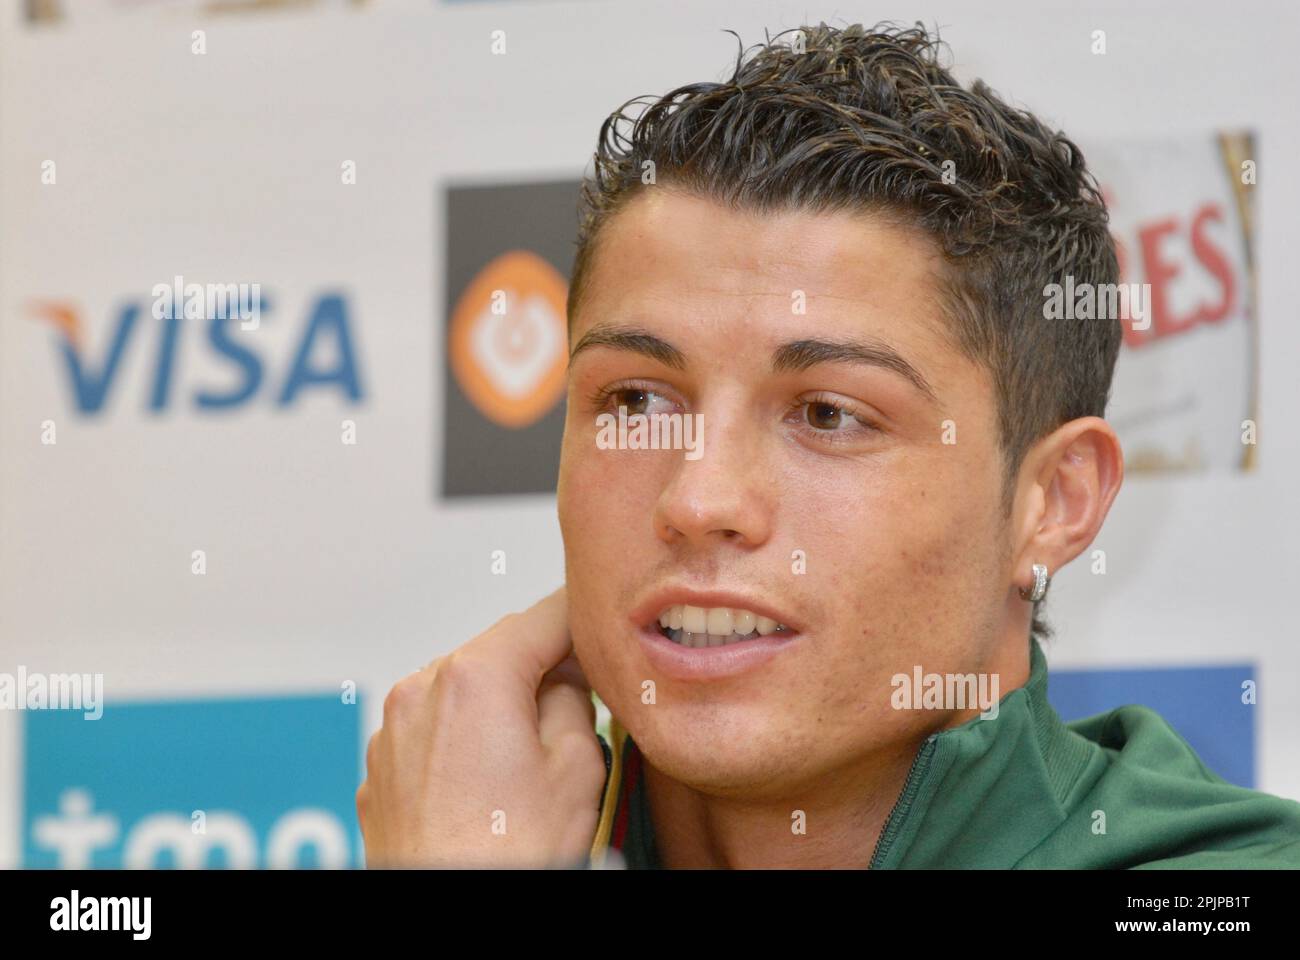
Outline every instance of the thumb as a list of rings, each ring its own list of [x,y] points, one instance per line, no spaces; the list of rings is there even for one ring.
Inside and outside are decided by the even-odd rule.
[[[549,749],[565,735],[577,731],[594,733],[596,714],[590,686],[576,658],[571,654],[544,675],[537,695],[539,734],[543,747]]]

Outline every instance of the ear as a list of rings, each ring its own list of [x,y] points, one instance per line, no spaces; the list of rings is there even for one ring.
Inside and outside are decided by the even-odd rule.
[[[1091,545],[1103,523],[1123,480],[1123,457],[1119,441],[1112,427],[1100,417],[1085,417],[1069,421],[1035,444],[1022,463],[1014,511],[1016,535],[1012,584],[1027,590],[1033,586],[1032,565],[1038,563],[1045,564],[1052,576]]]

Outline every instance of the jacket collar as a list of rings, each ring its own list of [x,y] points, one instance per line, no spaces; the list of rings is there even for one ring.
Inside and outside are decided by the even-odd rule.
[[[1042,842],[1066,817],[1071,789],[1101,749],[1066,727],[1047,700],[1047,661],[1037,641],[1030,639],[1030,675],[1026,683],[1000,699],[997,717],[976,717],[959,726],[931,735],[922,745],[898,803],[887,822],[871,864],[872,868],[971,867],[1011,867]]]

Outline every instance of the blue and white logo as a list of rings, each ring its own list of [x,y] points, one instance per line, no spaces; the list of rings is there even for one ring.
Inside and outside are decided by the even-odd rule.
[[[26,712],[23,862],[29,868],[361,867],[361,840],[355,812],[355,793],[360,781],[360,696],[354,703],[339,695],[310,696],[161,702],[109,703],[98,721],[88,722],[77,712],[47,710]]]

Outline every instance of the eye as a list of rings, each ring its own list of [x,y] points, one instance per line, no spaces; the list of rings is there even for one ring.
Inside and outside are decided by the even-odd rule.
[[[880,432],[880,428],[855,404],[842,398],[829,396],[814,396],[799,399],[787,420],[798,425],[807,434],[824,443],[836,443],[867,439]]]
[[[846,408],[829,403],[820,401],[804,404],[805,421],[811,426],[820,430],[834,430],[853,417]]]
[[[672,413],[677,405],[663,393],[656,390],[650,385],[622,383],[613,385],[597,392],[592,399],[593,407],[598,411],[617,413],[620,407],[625,407],[628,416],[639,414],[648,415],[655,413]]]

